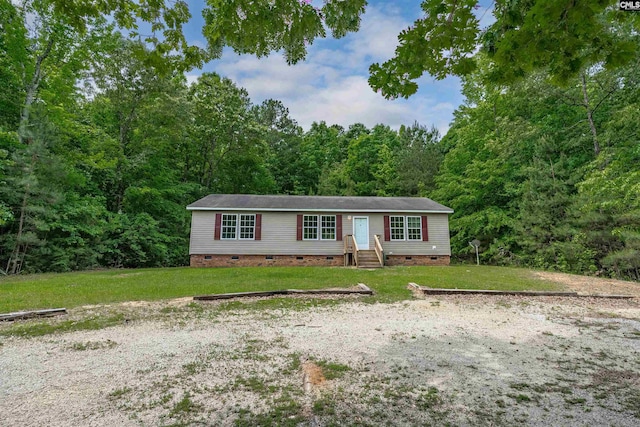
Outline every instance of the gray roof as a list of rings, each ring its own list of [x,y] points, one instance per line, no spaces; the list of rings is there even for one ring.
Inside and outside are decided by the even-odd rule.
[[[260,211],[321,211],[344,212],[410,212],[433,213],[453,213],[452,209],[442,205],[428,198],[420,197],[382,197],[360,196],[304,196],[282,195],[247,195],[211,194],[187,206],[187,210],[224,210],[228,211],[235,210]]]

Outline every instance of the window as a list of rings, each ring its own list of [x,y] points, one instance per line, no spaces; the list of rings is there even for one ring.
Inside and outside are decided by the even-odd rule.
[[[223,240],[251,240],[260,239],[260,237],[256,235],[256,228],[257,222],[255,214],[222,214],[221,216],[219,228],[219,238]],[[218,231],[216,231],[216,236],[218,236]]]
[[[405,240],[404,217],[402,216],[390,216],[390,224],[391,240]]]
[[[389,216],[389,238],[393,241],[401,241],[405,240],[410,241],[423,240],[422,231],[422,218],[419,216]]]
[[[336,240],[336,215],[304,215],[302,222],[302,234],[303,240]]]
[[[235,239],[236,237],[237,216],[233,214],[223,214],[222,217],[221,235],[221,239]]]
[[[240,214],[239,237],[240,240],[254,240],[255,220],[255,215],[251,214]]]
[[[422,236],[421,217],[417,216],[406,216],[407,228],[407,240],[422,240]]]
[[[318,240],[318,216],[312,215],[303,215],[303,240]]]
[[[321,240],[336,240],[336,215],[322,215],[321,218]]]

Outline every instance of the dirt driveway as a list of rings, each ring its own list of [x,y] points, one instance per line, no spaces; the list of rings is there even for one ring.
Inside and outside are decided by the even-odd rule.
[[[495,425],[636,426],[640,424],[640,302],[594,299],[470,296],[432,298],[392,304],[366,304],[355,300],[332,306],[258,309],[240,304],[221,306],[216,303],[195,304],[182,301],[119,307],[140,315],[121,325],[100,330],[51,335],[38,338],[0,338],[0,425],[96,426],[157,425],[319,426],[340,425]],[[83,309],[99,312],[100,308]]]

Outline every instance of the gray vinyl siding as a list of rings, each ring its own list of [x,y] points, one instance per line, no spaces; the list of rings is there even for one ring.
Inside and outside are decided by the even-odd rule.
[[[261,240],[214,240],[215,222],[216,213],[247,214],[261,213],[257,211],[246,212],[202,211],[193,210],[192,215],[190,254],[267,255],[343,255],[343,241],[309,240],[297,241],[297,212],[262,212]],[[429,241],[402,241],[384,242],[384,214],[372,213],[342,213],[321,212],[316,215],[342,215],[342,235],[352,234],[352,221],[348,217],[359,216],[369,217],[369,239],[370,249],[374,248],[374,234],[379,235],[385,252],[397,255],[450,255],[448,214],[427,214],[428,218]],[[314,213],[305,211],[304,215],[314,215]],[[407,214],[414,217],[418,214]]]
[[[215,221],[216,213],[245,214],[252,214],[261,212],[229,212],[193,211],[191,233],[190,254],[225,254],[236,255],[240,254],[255,255],[343,255],[343,241],[313,240],[297,241],[297,213],[266,212],[262,214],[261,240],[214,240]],[[350,227],[347,223],[345,214],[343,216],[343,235],[351,233]],[[333,215],[335,214],[323,212],[317,215]],[[311,215],[315,213],[304,213]]]
[[[383,242],[383,248],[386,254],[401,255],[451,255],[448,221],[448,214],[427,214],[428,234],[429,241],[415,241],[411,240],[405,241],[395,241]],[[416,216],[413,214],[409,214],[405,216]],[[379,221],[383,221],[382,215]],[[401,214],[392,214],[394,216]],[[433,246],[437,247],[434,250]]]

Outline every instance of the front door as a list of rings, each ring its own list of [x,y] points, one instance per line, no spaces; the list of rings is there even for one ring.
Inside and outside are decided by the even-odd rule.
[[[369,224],[368,217],[353,217],[353,223],[354,237],[360,250],[369,250]]]

